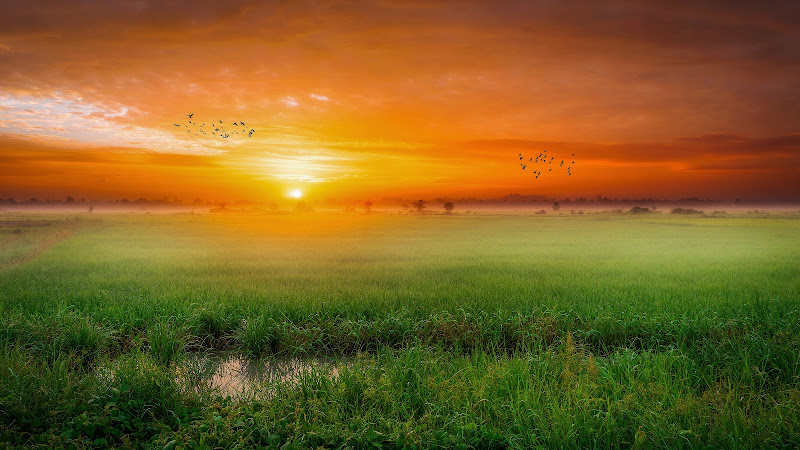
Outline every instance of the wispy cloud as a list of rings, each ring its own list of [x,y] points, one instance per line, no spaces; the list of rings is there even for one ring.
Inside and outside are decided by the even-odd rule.
[[[291,96],[286,96],[288,97],[284,97],[281,99],[281,103],[291,108],[293,108],[299,106],[300,104],[295,98]]]
[[[214,154],[221,153],[221,149],[211,144],[186,139],[170,131],[137,125],[125,119],[134,108],[119,104],[110,105],[88,102],[79,96],[56,93],[46,96],[0,94],[0,133],[21,136],[25,136],[30,139],[54,144],[78,146],[104,146],[145,148],[155,151],[174,153]]]

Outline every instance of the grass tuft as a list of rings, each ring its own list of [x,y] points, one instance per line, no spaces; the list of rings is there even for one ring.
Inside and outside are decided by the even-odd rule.
[[[265,354],[277,354],[281,340],[281,333],[278,325],[271,317],[257,316],[253,319],[243,322],[237,334],[237,340],[244,351],[249,357],[257,358]]]
[[[148,329],[147,334],[147,339],[149,343],[149,353],[155,360],[165,365],[168,365],[183,355],[186,344],[185,339],[185,332],[179,327],[174,325],[168,322],[157,322]]]

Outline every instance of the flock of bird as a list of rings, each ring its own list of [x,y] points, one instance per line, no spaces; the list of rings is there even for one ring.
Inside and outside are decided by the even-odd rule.
[[[232,129],[226,129],[222,120],[218,120],[218,123],[214,122],[204,123],[192,120],[194,113],[185,115],[188,117],[187,124],[174,123],[174,127],[185,127],[188,134],[194,132],[195,136],[206,135],[210,135],[224,139],[227,139],[234,135],[252,137],[255,132],[253,128],[248,130],[244,121],[232,122]]]
[[[227,139],[235,135],[252,137],[256,130],[252,128],[248,130],[244,121],[233,122],[232,124],[235,129],[231,130],[226,129],[222,120],[207,123],[192,121],[194,113],[185,115],[189,118],[186,124],[173,123],[174,127],[185,127],[188,134],[194,132],[196,136],[209,134],[223,139]],[[548,158],[547,149],[534,157],[530,157],[526,163],[525,158],[522,153],[518,154],[522,170],[526,170],[530,165],[533,170],[529,171],[534,174],[537,179],[544,174],[535,164],[546,167],[548,173],[553,171],[553,167],[547,167],[552,165],[555,160],[554,155]],[[571,177],[571,168],[575,161],[567,163],[566,172]],[[560,163],[554,167],[563,168],[567,160],[560,160]],[[575,154],[573,153],[570,158],[574,158]]]
[[[529,166],[533,166],[531,171],[537,179],[544,173],[537,167],[532,165],[537,164],[540,166],[544,165],[548,173],[553,171],[553,167],[546,167],[552,165],[555,160],[554,156],[547,157],[547,149],[535,157],[530,157],[528,161],[524,161],[525,156],[521,153],[519,153],[519,160],[523,162],[520,163],[522,170],[526,170]],[[566,171],[569,176],[571,176],[571,167],[576,161],[572,161],[567,163]],[[566,161],[568,160],[561,160],[559,164],[554,167],[563,168]],[[574,158],[575,154],[573,153],[570,158]]]

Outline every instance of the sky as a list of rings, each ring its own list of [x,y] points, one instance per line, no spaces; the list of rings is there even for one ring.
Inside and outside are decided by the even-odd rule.
[[[800,4],[796,1],[706,1],[422,1],[0,0],[0,198],[162,198],[270,201],[287,200],[290,192],[298,189],[309,202],[338,199],[495,197],[513,193],[566,197],[592,196],[675,199],[689,197],[761,201],[800,200]],[[188,122],[219,123],[233,131],[241,120],[252,135],[204,135]],[[559,167],[529,161],[545,152]]]

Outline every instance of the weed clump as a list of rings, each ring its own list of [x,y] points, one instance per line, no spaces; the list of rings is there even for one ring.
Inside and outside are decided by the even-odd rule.
[[[244,322],[238,332],[237,336],[237,340],[240,344],[248,356],[256,358],[264,354],[272,353],[273,354],[277,353],[281,334],[277,323],[270,317],[258,316]]]
[[[184,353],[184,349],[186,345],[184,338],[185,333],[180,328],[170,324],[169,322],[158,322],[148,329],[147,334],[150,355],[156,360],[165,365],[169,365],[173,361],[178,358]]]
[[[109,346],[111,333],[92,323],[86,318],[73,315],[68,315],[62,318],[61,332],[58,341],[63,352],[74,354],[82,366],[87,367],[93,364],[102,351]]]

